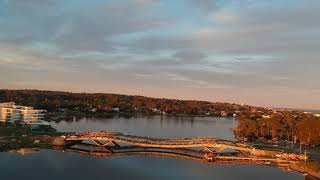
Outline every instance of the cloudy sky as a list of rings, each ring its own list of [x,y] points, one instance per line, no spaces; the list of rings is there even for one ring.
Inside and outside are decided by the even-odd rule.
[[[78,92],[103,92],[185,99],[234,102],[265,106],[320,109],[320,0],[190,0],[38,0],[0,0],[0,88],[60,90]]]

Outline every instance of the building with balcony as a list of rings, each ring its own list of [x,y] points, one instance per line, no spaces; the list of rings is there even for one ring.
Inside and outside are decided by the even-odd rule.
[[[15,104],[14,102],[6,102],[4,103],[0,103],[0,121],[3,122],[13,123],[28,124],[32,125],[33,124],[45,124],[43,120],[45,112],[47,111],[43,110],[39,110],[35,109],[32,107],[16,105]]]

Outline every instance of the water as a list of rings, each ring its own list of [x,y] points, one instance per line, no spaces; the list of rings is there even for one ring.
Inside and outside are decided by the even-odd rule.
[[[186,160],[167,157],[145,156],[127,156],[103,158],[92,157],[52,150],[43,150],[38,154],[24,156],[8,153],[0,153],[0,157],[1,179],[29,179],[36,180],[77,179],[75,180],[88,179],[205,179],[230,180],[234,179],[241,180],[253,179],[266,180],[301,180],[305,178],[298,173],[292,172],[283,172],[280,168],[251,165],[221,165],[211,166],[197,162]],[[217,137],[229,140],[235,140],[231,128],[236,127],[237,123],[235,120],[222,118],[196,118],[186,117],[182,118],[160,117],[136,117],[127,119],[121,118],[99,119],[94,119],[85,118],[68,122],[64,121],[56,123],[52,122],[52,126],[60,131],[95,131],[99,130],[118,131],[130,134],[155,137],[177,137],[208,136]]]
[[[73,132],[96,131],[104,130],[109,131],[116,131],[134,135],[154,137],[173,137],[181,138],[185,137],[204,136],[215,137],[223,139],[231,140],[235,140],[231,128],[237,127],[237,123],[234,119],[222,118],[196,117],[166,117],[156,116],[154,117],[139,117],[127,118],[117,117],[108,119],[90,118],[84,118],[67,122],[63,121],[56,123],[52,122],[51,125],[59,131],[68,132],[72,131]]]

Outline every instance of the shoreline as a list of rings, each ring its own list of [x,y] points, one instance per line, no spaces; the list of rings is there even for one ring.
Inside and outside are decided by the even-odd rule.
[[[133,112],[122,112],[118,113],[114,112],[80,112],[74,111],[58,112],[54,111],[56,112],[48,112],[46,116],[47,117],[49,118],[57,116],[73,116],[96,117],[117,117],[115,116],[125,117],[148,116],[152,117],[155,116],[174,117],[210,117],[215,118],[213,117],[220,118],[236,118],[233,116],[227,116],[207,115],[191,114],[183,113],[167,114],[157,113],[153,113]]]
[[[2,147],[4,151],[9,150],[16,150],[28,148],[41,148],[39,149],[47,148],[51,149],[56,146],[60,147],[64,147],[69,144],[64,143],[62,136],[70,134],[69,132],[61,133],[63,132],[43,132],[29,131],[25,129],[20,130],[15,127],[5,129],[7,128],[0,128],[0,132],[3,137],[0,138],[1,143],[0,144],[4,143]],[[320,164],[316,161],[308,161],[307,164],[303,164],[302,162],[292,163],[289,164],[288,168],[299,173],[303,174],[307,173],[309,175],[318,179],[320,179]],[[8,136],[14,132],[15,136]],[[281,166],[277,166],[275,167],[281,168]],[[313,169],[310,167],[315,167]]]

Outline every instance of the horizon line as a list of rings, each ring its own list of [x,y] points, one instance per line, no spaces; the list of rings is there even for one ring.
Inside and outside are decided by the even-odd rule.
[[[320,111],[320,109],[310,108],[305,108],[307,109],[301,108],[282,107],[268,106],[255,105],[249,104],[243,103],[243,104],[234,102],[222,101],[199,100],[195,99],[187,99],[164,97],[155,97],[143,95],[133,94],[120,93],[108,92],[91,92],[81,91],[81,92],[65,90],[57,90],[37,89],[29,89],[27,88],[23,89],[19,89],[11,88],[13,89],[4,88],[0,88],[0,90],[22,91],[28,91],[26,90],[33,91],[40,91],[55,92],[59,92],[75,94],[104,94],[117,95],[134,96],[138,96],[147,98],[158,99],[176,100],[183,101],[196,101],[200,102],[219,103],[224,103],[249,106],[264,108],[279,109],[284,109],[289,110],[298,111],[315,112]]]

